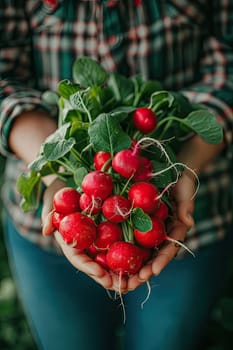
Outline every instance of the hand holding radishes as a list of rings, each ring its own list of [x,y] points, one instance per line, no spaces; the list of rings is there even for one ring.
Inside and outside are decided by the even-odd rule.
[[[178,249],[173,240],[184,240],[188,228],[194,224],[192,217],[198,180],[195,170],[199,171],[208,158],[201,148],[195,146],[196,135],[207,145],[211,155],[219,148],[223,138],[222,129],[215,116],[207,110],[189,103],[184,96],[178,98],[179,94],[164,90],[158,91],[158,83],[148,82],[143,79],[122,78],[116,74],[107,74],[101,66],[89,58],[81,57],[74,64],[74,84],[67,80],[61,81],[58,87],[59,99],[59,128],[44,143],[37,158],[30,165],[30,173],[18,180],[18,188],[24,199],[22,208],[26,211],[37,208],[41,181],[46,175],[53,175],[60,179],[47,189],[44,196],[44,206],[42,215],[44,236],[55,232],[55,236],[63,252],[71,263],[77,268],[90,276],[104,287],[122,292],[135,288],[161,271],[175,255]],[[108,235],[102,236],[102,224],[108,231]],[[94,73],[88,78],[83,68]],[[183,140],[188,138],[191,142],[186,145]],[[169,227],[168,220],[176,217]],[[60,187],[66,188],[58,193]],[[204,158],[199,162],[200,154]],[[64,208],[64,199],[68,205]],[[208,128],[205,127],[208,118]],[[176,206],[174,212],[173,200]]]
[[[169,264],[172,259],[174,259],[180,248],[179,245],[172,244],[167,241],[161,248],[153,259],[148,262],[134,275],[129,277],[128,284],[128,290],[131,291],[135,289],[141,285],[149,281],[151,277],[159,275],[162,271]],[[187,233],[187,226],[179,220],[175,220],[170,228],[169,236],[179,241],[184,241]]]
[[[63,252],[66,257],[73,266],[78,270],[86,274],[106,289],[113,290],[117,292],[125,293],[127,290],[127,282],[125,278],[122,278],[119,286],[119,280],[116,275],[110,273],[98,263],[93,260],[90,256],[85,253],[85,251],[73,248],[65,243],[61,235],[57,230],[55,233],[55,237]]]
[[[194,194],[196,190],[196,177],[189,171],[185,170],[177,183],[174,187],[171,193],[177,206],[174,209],[176,218],[169,226],[169,236],[178,240],[184,241],[187,233],[194,224],[193,214],[194,210]],[[223,148],[223,144],[217,145],[212,145],[206,144],[199,136],[195,136],[187,142],[179,154],[178,157],[181,162],[185,162],[199,173],[219,154]],[[140,269],[138,273],[128,279],[128,288],[132,290],[149,280],[152,276],[157,275],[163,270],[176,255],[180,247],[170,244],[164,244],[155,258]]]
[[[72,265],[77,269],[88,275],[98,283],[107,289],[114,290],[118,292],[125,293],[127,290],[127,284],[126,277],[122,278],[121,284],[119,287],[119,280],[116,275],[111,274],[99,264],[94,261],[90,256],[85,253],[83,249],[72,248],[74,247],[66,243],[63,238],[61,234],[56,229],[53,224],[52,218],[54,211],[54,207],[53,205],[55,196],[59,191],[64,189],[65,183],[57,179],[47,188],[44,194],[44,203],[42,213],[43,235],[47,236],[53,234],[63,253]],[[116,236],[120,237],[121,234],[117,228]]]
[[[167,207],[159,199],[159,193],[155,185],[145,182],[137,182],[132,184],[128,191],[128,199],[120,195],[111,195],[112,183],[108,175],[106,184],[110,184],[108,195],[104,200],[102,209],[103,215],[102,221],[98,224],[89,216],[81,212],[80,202],[83,194],[79,193],[76,189],[64,186],[62,182],[55,183],[47,189],[44,196],[45,202],[43,213],[45,224],[43,231],[45,235],[52,234],[56,227],[55,237],[67,259],[78,269],[87,274],[104,287],[122,293],[134,288],[146,281],[154,274],[154,269],[159,260],[160,253],[167,250],[178,251],[176,247],[168,248],[164,247],[153,261],[143,266],[145,248],[152,248],[160,246],[167,239],[164,222],[167,217],[167,213],[159,212],[159,208]],[[144,233],[134,229],[134,238],[125,237],[123,232],[127,226],[120,227],[120,223],[126,222],[131,214],[133,207],[138,208],[151,215],[152,225],[152,230]],[[95,189],[96,176],[88,176],[84,176],[82,189],[101,195]],[[193,185],[189,190],[185,186],[185,198],[193,195]],[[88,250],[93,244],[95,248],[94,254],[88,254]],[[168,254],[161,262],[168,263],[171,259]],[[54,214],[60,214],[56,218],[56,225],[52,225]],[[130,242],[124,242],[124,239],[134,239],[137,244]],[[101,188],[100,180],[97,172],[98,188]],[[105,176],[101,176],[101,180],[105,181]],[[161,230],[156,226],[161,223]],[[156,210],[161,217],[156,216]],[[148,249],[149,254],[146,261],[151,257]],[[141,277],[137,277],[138,270]],[[98,251],[101,256],[99,261]]]
[[[168,229],[169,237],[179,241],[183,242],[189,229],[194,225],[194,221],[192,217],[194,209],[194,200],[193,195],[195,191],[196,187],[195,183],[196,179],[188,173],[184,172],[180,179],[174,187],[172,193],[175,203],[175,207],[174,209],[176,213],[174,216],[174,220],[169,223]],[[161,248],[155,258],[142,267],[138,273],[130,277],[128,282],[128,286],[129,290],[133,290],[142,284],[148,281],[153,276],[159,275],[162,271],[176,255],[180,248],[180,245],[173,244],[168,241]]]

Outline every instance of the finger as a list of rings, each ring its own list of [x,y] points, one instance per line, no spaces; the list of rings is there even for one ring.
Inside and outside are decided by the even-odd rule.
[[[65,243],[58,231],[55,231],[55,237],[61,248],[64,254],[71,264],[76,268],[82,272],[85,273],[97,282],[107,289],[113,289],[113,284],[111,275],[102,267],[97,263],[92,260],[89,256],[82,251],[77,249],[73,248]]]
[[[105,274],[100,277],[96,277],[95,275],[89,275],[95,282],[99,284],[104,288],[106,289],[115,291],[111,277],[107,271],[105,271]]]
[[[194,202],[192,201],[181,201],[177,207],[177,218],[181,221],[188,227],[192,227],[194,224],[194,220],[192,216],[194,209]]]
[[[159,251],[152,263],[152,274],[155,275],[159,275],[161,271],[165,268],[176,255],[178,251],[181,248],[176,243],[170,242],[164,245]],[[184,241],[186,234],[187,231],[187,227],[182,223],[178,221],[174,223],[173,222],[172,232],[171,230],[170,236],[177,241]]]
[[[64,254],[73,265],[81,271],[91,275],[95,275],[97,277],[101,277],[104,273],[103,274],[103,269],[100,265],[95,262],[86,254],[81,250],[74,248],[66,243],[58,231],[55,231],[55,237],[61,248]]]
[[[148,264],[144,266],[143,266],[139,272],[139,281],[147,281],[153,276],[152,263],[152,262]]]
[[[150,267],[149,274],[148,272],[145,276],[143,270],[142,270],[138,273],[130,277],[128,281],[128,290],[132,291],[133,290],[134,290],[143,284],[147,282],[147,281],[152,275],[152,271]]]
[[[53,198],[56,192],[61,188],[65,186],[65,183],[59,179],[55,179],[53,183],[48,187],[47,188],[44,193],[43,202],[42,215],[41,213],[42,222],[44,222],[45,221],[47,216],[53,209]]]
[[[43,222],[42,231],[42,235],[47,236],[53,234],[55,230],[55,228],[52,222],[53,211],[51,211],[48,215],[44,217]]]

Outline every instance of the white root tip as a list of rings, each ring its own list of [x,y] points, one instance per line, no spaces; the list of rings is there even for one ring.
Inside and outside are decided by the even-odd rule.
[[[146,282],[146,283],[148,290],[147,296],[146,297],[141,304],[141,309],[143,309],[144,305],[149,299],[151,292],[151,287],[149,281]]]

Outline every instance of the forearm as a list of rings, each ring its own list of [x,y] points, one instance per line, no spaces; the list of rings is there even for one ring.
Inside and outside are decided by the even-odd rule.
[[[35,159],[38,154],[41,145],[49,135],[55,131],[57,127],[56,121],[45,111],[34,110],[30,111],[24,112],[17,117],[14,122],[11,129],[9,136],[9,145],[11,150],[16,156],[24,161],[28,164]]]

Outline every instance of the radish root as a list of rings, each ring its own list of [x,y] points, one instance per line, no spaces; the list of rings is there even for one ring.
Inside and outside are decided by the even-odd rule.
[[[186,245],[179,241],[168,236],[167,235],[166,240],[171,242],[175,244],[176,245],[178,245],[183,248],[187,251],[194,257],[195,257],[195,255]]]
[[[166,186],[157,198],[158,199],[160,199],[164,194],[172,185],[176,184],[179,178],[179,173],[177,169],[176,168],[176,166],[181,166],[183,167],[192,173],[196,179],[197,183],[197,186],[194,193],[191,198],[192,199],[194,199],[199,189],[200,184],[199,179],[197,175],[194,170],[189,167],[183,163],[177,162],[175,163],[174,163],[167,168],[165,169],[163,169],[155,173],[152,173],[152,176],[156,176],[160,175],[165,172],[171,169],[171,168],[175,168],[177,171],[176,172],[177,176],[175,181],[173,182],[172,182]]]
[[[141,148],[146,148],[153,145],[156,145],[160,150],[165,157],[169,165],[167,168],[151,174],[153,176],[152,177],[160,175],[165,172],[171,169],[173,167],[176,172],[176,179],[165,187],[161,193],[156,199],[160,199],[164,194],[171,186],[176,184],[181,174],[181,172],[175,167],[180,166],[182,166],[193,174],[197,181],[197,187],[194,193],[191,198],[192,199],[195,197],[198,191],[199,187],[199,179],[195,171],[185,164],[183,163],[177,162],[173,163],[161,142],[155,139],[149,137],[145,137],[143,138],[137,142],[137,145],[141,145]]]
[[[121,291],[122,278],[122,274],[120,271],[119,276],[119,289],[118,293],[120,300],[120,306],[122,307],[123,315],[123,324],[125,324],[126,320],[126,314],[124,302],[123,297]]]
[[[143,309],[144,305],[149,299],[151,292],[151,287],[149,281],[146,282],[146,283],[148,291],[146,298],[142,301],[141,305],[141,309]]]

